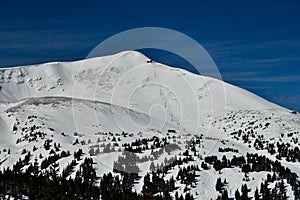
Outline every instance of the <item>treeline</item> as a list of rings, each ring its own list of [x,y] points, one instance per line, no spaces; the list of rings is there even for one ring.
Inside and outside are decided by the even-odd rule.
[[[35,158],[35,163],[29,163],[31,155],[29,151],[23,160],[19,160],[12,169],[8,168],[0,172],[0,199],[10,198],[17,199],[23,199],[26,197],[30,199],[42,199],[46,200],[51,199],[91,199],[116,200],[120,199],[133,200],[143,200],[147,199],[156,200],[172,200],[170,193],[177,189],[175,186],[176,181],[173,177],[168,180],[164,180],[164,176],[170,166],[148,174],[144,177],[142,193],[139,194],[133,191],[133,187],[137,180],[141,179],[137,173],[128,173],[120,171],[114,176],[111,173],[103,175],[101,179],[96,176],[96,172],[93,166],[93,162],[92,158],[81,159],[82,151],[81,149],[73,153],[75,157],[59,175],[59,165],[55,162],[51,162],[47,168],[42,169]],[[199,170],[197,166],[191,166],[180,170],[178,179],[181,179],[182,183],[188,185],[195,182],[195,171]],[[186,194],[179,195],[176,191],[175,199],[184,200],[190,200],[195,198],[185,190]],[[80,160],[82,161],[77,172],[72,171],[78,164]],[[69,153],[64,153],[57,156],[63,157]],[[70,177],[71,173],[75,173],[74,178]],[[49,161],[57,157],[44,159]],[[174,162],[174,165],[179,163]]]
[[[287,144],[277,142],[277,145],[276,143],[278,154],[276,156],[277,159],[282,159],[280,158],[285,157],[287,162],[300,162],[300,151],[298,147],[297,146],[293,148],[289,143],[285,143]],[[269,152],[275,148],[268,148],[271,149]]]
[[[162,138],[161,140],[157,137],[155,136],[151,138],[138,139],[130,143],[126,143],[123,145],[125,149],[125,151],[128,151],[134,153],[141,153],[146,150],[153,149],[161,148],[165,147],[168,143],[167,138]],[[148,144],[149,143],[151,144]]]
[[[268,171],[276,174],[274,180],[281,180],[286,179],[288,184],[291,186],[294,193],[295,199],[300,199],[300,183],[298,179],[298,175],[290,170],[289,168],[282,166],[280,162],[276,160],[275,162],[271,160],[265,156],[261,156],[257,154],[253,154],[247,153],[246,160],[244,156],[237,157],[235,156],[231,159],[227,159],[226,156],[223,156],[222,160],[219,160],[217,156],[209,156],[205,158],[205,162],[206,162],[212,165],[217,172],[223,169],[223,168],[240,167],[245,174],[252,172]]]
[[[271,177],[270,173],[267,178],[268,179],[263,182],[262,182],[260,186],[260,190],[257,188],[255,189],[254,194],[253,200],[284,200],[288,199],[288,197],[286,193],[286,188],[285,184],[283,180],[279,181],[277,181],[273,187],[273,188],[269,189],[270,184],[271,184],[276,180],[275,176]],[[228,200],[230,199],[226,188],[227,183],[226,182],[226,178],[223,183],[219,177],[217,180],[216,186],[216,190],[221,194],[217,197],[217,200]],[[237,189],[234,194],[235,200],[248,200],[251,198],[247,195],[250,191],[248,188],[247,184],[243,184],[241,187],[241,190]]]
[[[76,174],[75,179],[68,179],[64,178],[58,174],[58,164],[54,163],[49,167],[50,169],[45,170],[42,172],[37,162],[30,164],[28,168],[24,171],[15,165],[12,169],[7,168],[0,172],[0,199],[5,199],[5,196],[9,198],[11,197],[17,199],[23,199],[24,196],[30,199],[99,199],[100,193],[99,187],[95,185],[97,179],[96,176],[95,170],[93,167],[93,162],[91,158],[86,158],[80,166],[80,170]],[[24,160],[19,162],[24,163]]]

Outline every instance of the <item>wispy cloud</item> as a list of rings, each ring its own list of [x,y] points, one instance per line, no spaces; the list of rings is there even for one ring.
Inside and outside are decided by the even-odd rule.
[[[250,41],[236,41],[230,40],[232,41],[224,41],[208,42],[203,44],[205,47],[210,48],[215,48],[213,49],[217,51],[230,50],[250,49],[268,48],[272,48],[276,47],[281,48],[289,46],[299,46],[300,44],[300,40],[277,40],[271,41],[259,42],[253,43],[253,41],[249,42]]]
[[[227,61],[231,63],[231,65],[241,65],[261,64],[261,65],[265,64],[265,67],[275,66],[283,62],[292,61],[300,61],[300,53],[299,48],[300,44],[300,40],[276,40],[274,41],[259,42],[255,43],[246,41],[226,41],[222,42],[218,41],[204,44],[205,48],[208,50],[212,57],[218,60]],[[229,67],[235,67],[231,66]]]
[[[221,74],[224,79],[232,79],[230,80],[242,77],[257,76],[263,74],[260,72],[249,71],[246,71],[242,72],[222,72]]]
[[[258,76],[260,77],[256,76],[237,76],[234,72],[232,76],[229,75],[224,77],[227,77],[224,79],[231,81],[239,81],[256,82],[292,82],[300,82],[300,76],[294,75],[296,76]]]

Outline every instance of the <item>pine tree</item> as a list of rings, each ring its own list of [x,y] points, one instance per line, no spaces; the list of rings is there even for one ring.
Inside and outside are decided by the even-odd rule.
[[[175,200],[179,200],[179,196],[177,191],[176,190],[175,196]]]
[[[281,180],[281,181],[278,187],[279,187],[279,194],[282,198],[286,192],[285,190],[285,186],[283,180]]]
[[[227,190],[225,189],[222,195],[221,199],[224,200],[228,200],[229,199]]]
[[[37,158],[35,158],[35,160],[33,168],[33,174],[36,178],[38,176],[39,170],[39,166],[37,160]]]
[[[260,196],[257,188],[256,187],[254,198],[256,199],[254,200],[259,200],[260,198]]]
[[[150,171],[155,171],[155,166],[153,160],[150,165],[150,169],[149,167]]]
[[[146,200],[151,200],[153,199],[153,195],[151,189],[150,175],[148,173],[144,178],[144,184],[142,189],[143,199]]]
[[[235,193],[235,199],[237,200],[241,200],[241,198],[239,190],[237,189]]]
[[[163,197],[164,200],[172,200],[171,196],[170,196],[169,192],[165,191]]]
[[[242,193],[241,200],[248,200],[248,189],[246,184],[245,184],[241,186],[243,187],[241,189]]]
[[[218,177],[217,182],[215,187],[218,192],[221,192],[222,188],[222,182],[220,177],[219,179]]]

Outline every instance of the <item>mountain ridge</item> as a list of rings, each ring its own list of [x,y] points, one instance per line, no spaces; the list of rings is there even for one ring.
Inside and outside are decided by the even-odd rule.
[[[146,63],[150,59],[143,55],[142,53],[134,51],[125,51],[114,55],[110,55],[102,57],[98,57],[75,61],[69,62],[51,62],[43,64],[33,65],[21,66],[10,68],[1,68],[0,73],[0,78],[2,85],[3,85],[7,82],[3,81],[4,80],[11,79],[12,74],[18,77],[26,76],[26,70],[46,70],[45,75],[50,71],[47,67],[52,69],[57,72],[62,72],[65,70],[62,68],[69,68],[73,67],[82,68],[88,66],[89,70],[91,67],[88,65],[92,65],[98,67],[98,66],[102,67],[109,64],[112,59],[117,59],[125,55],[125,56],[130,57],[129,60],[130,60],[128,65],[132,65],[131,66],[148,64],[149,68],[151,67],[151,63]],[[178,75],[187,74],[189,76],[193,76],[206,78],[210,80],[223,81],[220,80],[195,74],[186,70],[178,68],[171,67],[160,63],[154,63],[161,67],[171,71],[175,71],[179,73]],[[74,75],[68,78],[75,78],[83,71],[77,72],[81,69],[73,69],[75,72],[71,73]],[[21,84],[25,82],[25,80],[21,80],[16,84]],[[133,60],[139,60],[135,63],[129,63]],[[227,85],[231,86],[236,87],[236,86],[223,82]],[[4,87],[2,86],[2,89],[0,91],[3,94]],[[2,98],[1,97],[1,101],[9,101]],[[36,80],[42,77],[35,77]],[[124,63],[124,58],[120,61]],[[246,91],[246,90],[239,88],[242,91]],[[58,75],[52,72],[51,74]],[[31,79],[35,78],[32,75]],[[248,91],[250,93],[256,96],[256,95]],[[32,80],[28,79],[27,82]],[[96,64],[100,62],[100,65]],[[39,69],[43,67],[45,69]],[[51,90],[51,86],[49,89]],[[70,65],[66,66],[63,65]],[[63,74],[65,73],[60,73]],[[61,78],[63,77],[58,77]],[[29,97],[31,96],[26,96]]]

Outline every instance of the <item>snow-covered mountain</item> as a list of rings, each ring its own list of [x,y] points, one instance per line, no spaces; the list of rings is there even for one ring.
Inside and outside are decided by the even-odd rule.
[[[37,65],[0,69],[0,169],[10,167],[20,159],[24,159],[30,151],[30,161],[22,166],[23,171],[36,161],[44,171],[50,168],[52,163],[57,163],[60,175],[74,157],[63,156],[45,167],[42,162],[47,158],[68,150],[72,155],[81,148],[83,152],[82,157],[90,157],[94,159],[94,166],[99,177],[110,172],[117,176],[116,166],[122,165],[120,157],[125,156],[127,151],[137,154],[140,160],[137,161],[138,173],[141,178],[135,181],[132,190],[141,193],[147,172],[158,170],[150,165],[169,164],[180,158],[191,157],[186,163],[173,166],[163,178],[167,180],[178,177],[181,168],[189,166],[197,166],[201,169],[195,171],[196,179],[192,185],[183,182],[182,176],[176,179],[176,188],[169,192],[174,199],[176,193],[185,195],[190,192],[196,199],[214,199],[226,190],[229,196],[234,198],[236,189],[240,189],[242,184],[247,184],[250,189],[249,196],[254,196],[255,189],[261,187],[261,183],[267,179],[267,174],[279,174],[269,187],[274,188],[276,183],[283,179],[289,199],[297,199],[294,194],[297,188],[275,170],[251,170],[244,174],[246,164],[225,165],[220,169],[216,168],[216,161],[211,162],[209,156],[216,156],[221,160],[224,155],[228,160],[251,153],[265,156],[273,161],[280,160],[281,165],[300,175],[300,154],[295,154],[291,161],[290,155],[299,147],[300,118],[298,114],[267,101],[245,90],[213,78],[196,75],[181,69],[174,68],[154,62],[139,52],[127,51],[118,54],[72,62],[56,62]],[[67,177],[74,178],[79,167],[85,160],[82,158]],[[218,177],[226,181],[219,193],[215,187]],[[138,140],[147,139],[148,141],[141,144]],[[160,141],[166,145],[155,146]],[[286,155],[280,151],[290,151]],[[254,166],[250,158],[250,168]],[[209,167],[202,167],[205,162]],[[285,144],[285,149],[279,146]],[[142,147],[139,151],[133,150]]]
[[[153,110],[153,115],[157,117],[163,115],[166,121],[172,121],[182,127],[189,128],[194,131],[209,124],[213,115],[223,115],[226,111],[252,109],[256,110],[269,109],[281,109],[281,108],[257,96],[242,89],[212,78],[196,75],[181,69],[175,69],[159,63],[148,62],[150,59],[138,52],[132,51],[126,51],[115,55],[89,59],[85,60],[68,63],[60,63],[56,62],[33,66],[19,67],[4,69],[0,71],[1,88],[0,93],[0,101],[9,102],[13,102],[29,98],[52,96],[60,96],[74,98],[100,101],[140,111],[147,114]]]

